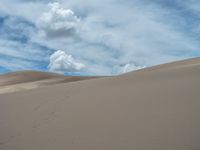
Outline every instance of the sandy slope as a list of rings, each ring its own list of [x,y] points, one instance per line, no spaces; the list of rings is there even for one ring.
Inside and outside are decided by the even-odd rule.
[[[6,74],[4,75],[0,75],[0,86],[11,85],[21,83],[29,82],[33,81],[37,81],[45,79],[60,78],[65,76],[59,74],[53,73],[42,72],[34,71],[18,71],[20,72],[15,72]]]
[[[59,74],[53,73],[42,72],[34,71],[21,71],[19,72],[9,73],[4,75],[0,75],[0,94],[4,93],[8,93],[26,90],[35,89],[33,88],[43,87],[49,85],[62,83],[66,83],[76,81],[90,79],[95,77],[87,77],[69,76],[64,76]]]
[[[46,87],[25,91],[0,95],[0,150],[200,150],[200,144],[200,58],[158,66],[130,73],[117,77],[111,77],[53,85]]]

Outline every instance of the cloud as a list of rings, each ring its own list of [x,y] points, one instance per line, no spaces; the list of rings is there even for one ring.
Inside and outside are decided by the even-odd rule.
[[[14,71],[21,70],[43,70],[47,68],[48,61],[48,57],[45,56],[48,56],[50,52],[51,54],[51,49],[33,42],[31,40],[31,36],[36,30],[34,24],[21,17],[15,16],[6,15],[1,17],[0,18],[0,66],[1,68],[5,68],[4,70]]]
[[[59,50],[55,52],[50,56],[50,62],[48,67],[50,71],[61,73],[78,72],[82,70],[85,66],[85,65],[76,61],[72,56],[72,55],[67,54],[65,51]]]
[[[75,36],[78,31],[78,27],[79,19],[77,16],[75,16],[73,11],[69,9],[64,9],[59,3],[55,2],[56,3],[50,3],[48,4],[49,8],[50,8],[48,12],[43,13],[40,17],[37,22],[37,26],[42,33],[48,38],[52,38],[65,37],[65,38]]]
[[[200,55],[200,38],[199,34],[200,28],[200,8],[197,4],[198,0],[189,0],[185,1],[177,0],[156,0],[152,1],[146,0],[125,0],[127,1],[115,0],[58,0],[58,2],[49,4],[50,0],[38,1],[40,0],[0,0],[0,16],[8,16],[7,20],[0,17],[0,48],[1,64],[4,64],[3,68],[13,69],[22,68],[37,69],[42,67],[44,70],[48,69],[49,59],[52,53],[59,49],[67,49],[66,54],[70,54],[87,67],[80,69],[80,74],[89,75],[113,75],[133,70],[141,66],[150,66],[167,62]],[[61,72],[67,72],[66,67],[60,67]],[[18,67],[11,66],[5,67],[8,65],[18,65]],[[13,59],[12,63],[8,61]],[[31,64],[27,66],[23,64]],[[15,59],[17,62],[13,63]]]
[[[11,40],[8,40],[0,39],[0,48],[1,46],[0,53],[0,67],[1,67],[5,68],[11,71],[24,70],[44,70],[47,68],[48,62],[49,61],[47,56],[51,53],[52,50],[36,44],[32,43],[24,43]]]
[[[132,71],[142,69],[146,67],[144,66],[137,66],[134,64],[133,64],[127,63],[129,64],[121,65],[118,70],[118,74],[122,74],[127,73]]]
[[[1,18],[0,29],[0,38],[5,39],[16,41],[23,43],[29,42],[28,41],[30,36],[33,31],[34,33],[34,25],[24,19],[20,17],[12,16],[5,16]]]

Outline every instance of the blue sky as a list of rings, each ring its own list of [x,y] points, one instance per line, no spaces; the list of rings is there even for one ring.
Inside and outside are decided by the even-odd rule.
[[[134,70],[176,60],[200,56],[200,1],[196,0],[123,0],[59,0],[55,1],[45,0],[0,0],[0,74],[13,71],[26,70],[36,70],[57,72],[68,75],[115,75],[128,72]]]

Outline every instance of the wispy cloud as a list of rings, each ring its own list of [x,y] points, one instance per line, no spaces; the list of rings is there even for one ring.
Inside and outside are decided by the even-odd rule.
[[[39,70],[47,68],[48,67],[44,66],[48,64],[48,57],[46,57],[46,54],[50,54],[51,49],[46,48],[44,52],[45,46],[40,45],[36,43],[32,43],[30,39],[32,34],[36,31],[34,24],[20,17],[12,16],[6,16],[8,15],[1,17],[0,26],[0,66],[4,70],[16,71],[17,70],[30,70],[32,69]]]

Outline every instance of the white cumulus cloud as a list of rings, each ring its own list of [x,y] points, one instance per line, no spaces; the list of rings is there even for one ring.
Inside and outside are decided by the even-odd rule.
[[[54,3],[50,3],[48,4],[50,9],[49,10],[49,11],[42,14],[39,18],[37,22],[37,26],[40,30],[41,33],[48,38],[68,37],[72,37],[72,36],[76,35],[76,34],[78,30],[78,24],[80,20],[79,19],[77,16],[75,16],[73,11],[69,9],[64,9],[59,3],[55,2]]]
[[[59,50],[55,52],[50,56],[50,62],[48,66],[49,70],[53,72],[63,73],[72,72],[78,72],[84,68],[85,66],[85,65],[81,63],[76,61],[72,56],[72,55],[67,54],[65,51]]]

